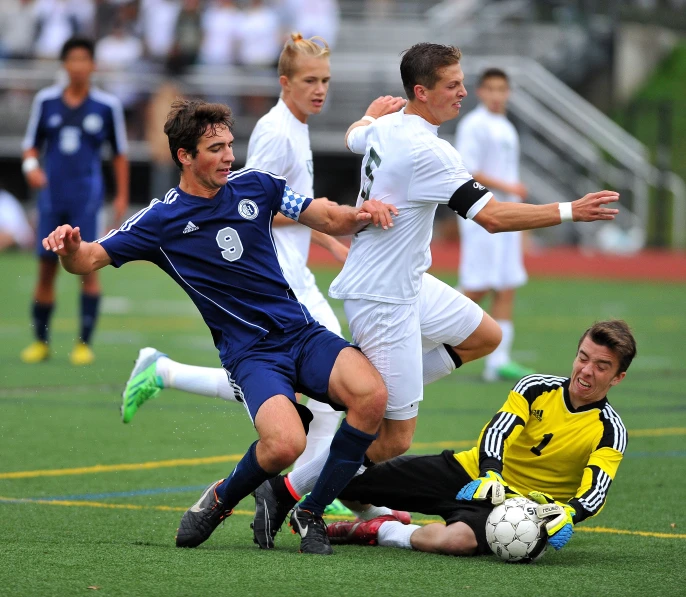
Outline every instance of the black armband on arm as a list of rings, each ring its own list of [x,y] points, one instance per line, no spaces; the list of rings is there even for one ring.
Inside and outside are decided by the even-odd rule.
[[[491,191],[473,179],[472,179],[459,187],[452,195],[448,203],[448,207],[457,213],[466,220],[469,209],[485,195]]]

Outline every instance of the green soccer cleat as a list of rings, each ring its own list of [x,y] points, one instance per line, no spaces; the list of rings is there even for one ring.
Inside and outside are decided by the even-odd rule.
[[[324,511],[324,515],[328,517],[334,517],[338,518],[347,519],[354,518],[356,515],[339,500],[335,499],[332,503],[327,506]]]
[[[123,423],[129,423],[140,406],[157,395],[164,386],[161,377],[157,375],[156,371],[158,359],[163,356],[168,356],[153,348],[147,347],[140,350],[129,379],[122,394],[121,414]]]
[[[534,374],[535,370],[524,366],[512,361],[509,362],[493,371],[489,370],[484,370],[483,377],[484,381],[490,382],[495,381],[517,381],[525,376]]]

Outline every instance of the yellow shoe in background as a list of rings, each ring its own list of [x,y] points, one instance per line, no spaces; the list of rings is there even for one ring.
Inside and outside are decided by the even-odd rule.
[[[24,363],[33,364],[47,360],[50,356],[50,352],[49,345],[45,342],[37,340],[20,352],[20,358]]]
[[[90,346],[82,342],[78,342],[74,347],[70,355],[70,361],[72,365],[80,366],[92,364],[95,360],[95,356]]]

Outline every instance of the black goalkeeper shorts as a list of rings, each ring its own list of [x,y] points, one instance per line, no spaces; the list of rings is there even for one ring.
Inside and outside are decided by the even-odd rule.
[[[490,553],[485,534],[486,521],[493,506],[490,501],[473,501],[457,500],[456,496],[462,487],[473,480],[458,461],[454,457],[454,451],[447,450],[439,455],[403,455],[369,468],[364,473],[354,478],[338,497],[345,500],[358,501],[399,510],[404,510],[442,517],[448,525],[457,522],[464,522],[474,531],[478,543],[477,554]]]

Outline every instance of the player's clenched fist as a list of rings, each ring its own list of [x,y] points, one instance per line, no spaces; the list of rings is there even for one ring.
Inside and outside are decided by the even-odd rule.
[[[357,215],[358,221],[369,221],[376,226],[381,225],[384,230],[393,227],[392,217],[398,215],[398,210],[393,204],[387,204],[377,200],[367,200],[362,205]]]
[[[79,248],[81,242],[80,227],[73,228],[67,224],[58,227],[45,238],[43,239],[42,244],[45,249],[56,253],[63,256],[75,253]]]
[[[619,201],[619,193],[612,191],[603,190],[598,192],[590,193],[572,203],[572,219],[576,222],[588,222],[600,220],[613,220],[619,209],[603,207],[606,204]]]

